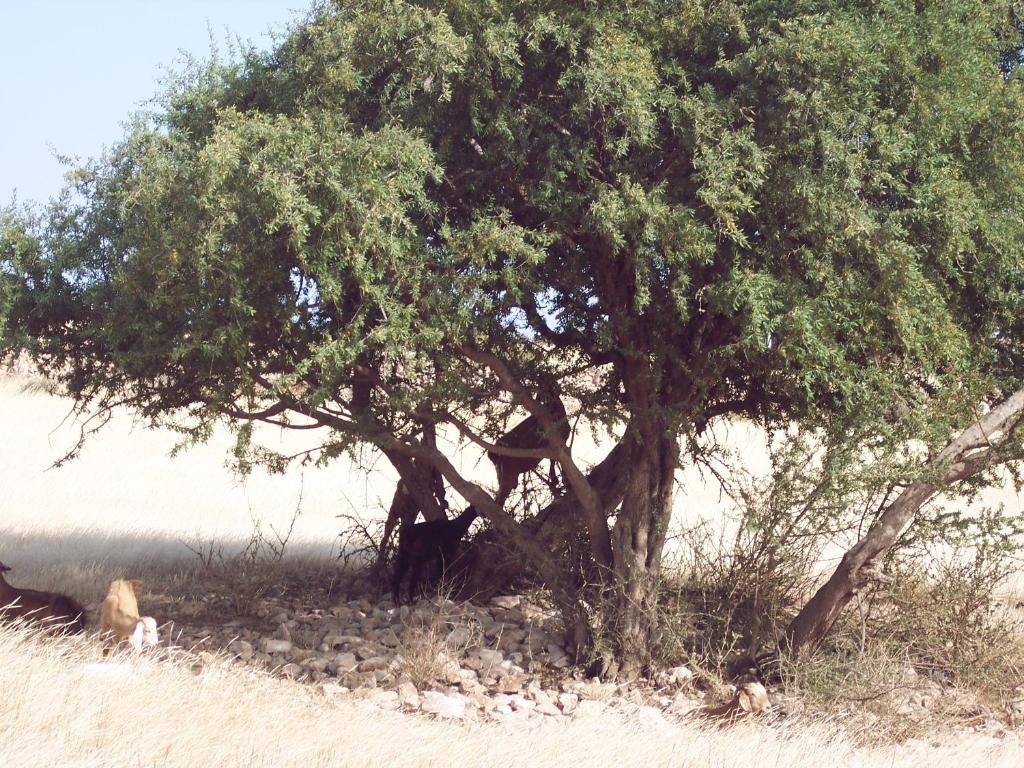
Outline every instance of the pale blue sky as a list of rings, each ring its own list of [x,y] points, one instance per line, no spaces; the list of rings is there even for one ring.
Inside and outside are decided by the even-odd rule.
[[[44,201],[60,190],[65,169],[53,158],[53,152],[85,158],[95,156],[122,136],[121,122],[156,92],[165,66],[174,64],[182,50],[204,58],[210,50],[210,29],[221,44],[229,34],[250,40],[262,48],[270,47],[269,28],[278,29],[312,4],[307,0],[8,0],[0,0],[0,207],[9,203],[16,188],[19,201]]]

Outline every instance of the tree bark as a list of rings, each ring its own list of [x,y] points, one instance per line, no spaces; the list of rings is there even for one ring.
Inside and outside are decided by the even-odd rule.
[[[399,526],[413,523],[421,512],[426,522],[447,519],[446,511],[448,506],[445,496],[445,488],[442,475],[436,467],[425,466],[415,460],[405,458],[393,451],[384,452],[400,475],[386,520],[381,542],[378,562],[383,563],[389,549],[392,536]],[[425,424],[423,428],[423,444],[436,449],[436,429],[433,424]]]
[[[621,506],[612,534],[614,559],[609,598],[611,602],[611,647],[602,662],[603,676],[634,679],[650,669],[652,636],[657,623],[656,605],[662,554],[671,517],[674,475],[678,460],[678,446],[669,433],[660,431],[647,433],[645,441],[636,446],[636,458],[630,471]]]
[[[920,508],[939,491],[1010,457],[1001,456],[998,451],[1019,424],[1024,407],[1024,388],[998,404],[948,445],[929,463],[929,467],[942,473],[936,482],[913,482],[886,508],[864,536],[846,553],[837,569],[823,586],[817,591],[787,627],[783,643],[797,654],[805,654],[814,649],[828,634],[837,618],[853,596],[875,576],[880,560],[889,550],[904,530],[912,524]]]

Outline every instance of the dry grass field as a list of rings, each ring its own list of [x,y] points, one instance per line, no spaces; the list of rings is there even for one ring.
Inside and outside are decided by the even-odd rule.
[[[452,724],[375,709],[365,702],[325,697],[317,688],[215,663],[194,675],[187,661],[160,655],[103,662],[95,638],[52,640],[10,626],[0,629],[0,766],[39,766],[433,766],[767,766],[819,768],[823,766],[997,768],[1024,765],[1019,743],[982,736],[951,736],[946,744],[863,747],[837,723],[744,724],[723,730],[603,712],[518,731],[505,726]],[[256,525],[285,530],[301,497],[301,507],[287,555],[296,564],[329,568],[337,548],[338,513],[378,513],[387,503],[394,480],[383,468],[358,468],[344,461],[275,478],[258,473],[241,482],[224,467],[227,435],[170,459],[174,435],[144,430],[123,414],[89,444],[81,458],[59,469],[46,470],[74,439],[74,427],[63,421],[69,404],[15,377],[0,378],[0,559],[12,567],[12,583],[67,591],[86,603],[97,602],[111,578],[123,575],[145,578],[153,590],[182,590],[193,579],[197,560],[184,544],[210,541],[238,548]],[[716,492],[690,477],[682,504],[709,512],[721,504]]]
[[[213,665],[196,677],[181,663],[142,657],[101,663],[96,644],[88,640],[42,641],[23,630],[0,629],[0,765],[22,767],[71,765],[81,768],[116,766],[229,766],[318,768],[322,766],[569,766],[750,766],[793,768],[905,766],[909,768],[1009,768],[1022,764],[1019,749],[984,737],[934,748],[921,743],[870,749],[855,747],[830,724],[805,724],[786,727],[742,724],[726,729],[647,722],[642,718],[602,714],[579,717],[570,722],[520,730],[505,727],[455,725],[374,709],[360,702],[329,701],[307,686]]]

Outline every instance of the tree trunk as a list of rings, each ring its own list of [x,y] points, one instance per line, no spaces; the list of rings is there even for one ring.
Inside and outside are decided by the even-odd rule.
[[[1013,430],[1019,425],[1024,406],[1024,390],[1019,390],[987,413],[942,450],[928,466],[932,469],[943,472],[935,483],[917,482],[908,486],[893,503],[888,506],[863,537],[846,553],[837,569],[828,580],[813,596],[788,626],[783,642],[795,653],[804,654],[814,649],[827,635],[840,613],[856,593],[874,578],[880,560],[889,550],[904,530],[911,524],[922,505],[944,488],[1011,457],[999,453],[998,449],[1008,441]]]
[[[678,446],[668,434],[647,432],[647,439],[636,447],[637,455],[629,473],[622,504],[612,534],[614,559],[609,598],[611,645],[602,662],[604,676],[634,679],[650,668],[652,636],[656,625],[656,605],[662,554],[671,516],[674,475],[678,459]]]
[[[387,555],[394,532],[402,525],[414,523],[421,512],[427,522],[447,519],[446,511],[448,507],[443,478],[438,468],[405,458],[394,451],[383,451],[400,475],[382,534],[378,560],[378,564],[382,565]],[[424,444],[436,449],[436,428],[431,424],[425,424],[423,428]]]
[[[887,552],[907,525],[911,522],[922,505],[936,493],[936,488],[927,484],[914,484],[901,494],[893,504],[889,506],[861,540],[848,551],[831,577],[809,600],[787,628],[785,643],[795,652],[804,653],[816,647],[825,637],[842,611],[855,594],[876,576],[878,559]]]

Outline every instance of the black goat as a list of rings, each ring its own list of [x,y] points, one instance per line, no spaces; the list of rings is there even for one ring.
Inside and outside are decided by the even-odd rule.
[[[428,580],[432,581],[454,562],[461,541],[479,514],[472,504],[455,519],[432,521],[403,525],[400,530],[392,587],[395,602],[399,603],[402,583],[406,575],[409,575],[408,594],[411,600],[424,577],[424,571],[428,569]]]

